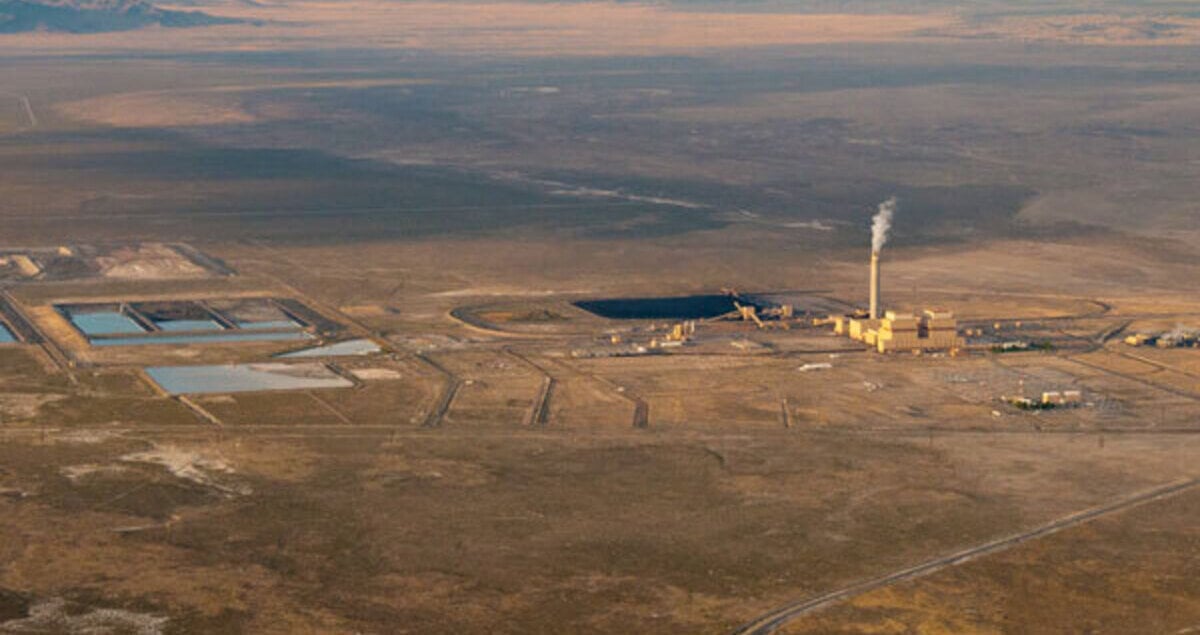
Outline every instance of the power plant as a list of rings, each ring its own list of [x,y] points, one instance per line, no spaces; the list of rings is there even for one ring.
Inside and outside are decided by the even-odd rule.
[[[873,347],[880,353],[900,351],[957,350],[963,343],[957,332],[957,321],[953,313],[945,309],[931,308],[918,315],[883,309],[881,279],[881,251],[887,240],[897,203],[894,197],[881,204],[872,221],[872,239],[869,274],[868,312],[832,317],[836,334],[844,335]]]

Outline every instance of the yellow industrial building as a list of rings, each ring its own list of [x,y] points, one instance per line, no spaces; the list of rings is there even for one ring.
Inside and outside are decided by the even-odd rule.
[[[957,320],[952,312],[942,309],[926,309],[920,316],[888,310],[882,319],[873,319],[854,316],[842,316],[834,319],[835,332],[872,346],[880,353],[900,351],[935,350],[953,350],[961,347],[962,343],[957,330]]]
[[[842,316],[830,316],[836,334],[844,335],[873,347],[879,352],[939,350],[955,351],[964,344],[959,336],[957,320],[952,312],[944,309],[927,309],[917,315],[889,310],[880,315],[882,307],[880,276],[880,244],[874,244],[871,254],[869,286],[869,309]]]
[[[37,276],[42,272],[42,268],[28,256],[24,254],[14,254],[10,257],[12,262],[18,269],[23,276],[32,278]]]

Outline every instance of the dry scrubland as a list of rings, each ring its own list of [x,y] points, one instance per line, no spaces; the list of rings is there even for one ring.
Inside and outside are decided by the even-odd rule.
[[[580,360],[565,354],[617,324],[556,308],[560,296],[456,293],[453,283],[385,300],[399,312],[365,312],[344,322],[389,343],[391,355],[336,361],[348,371],[370,369],[361,388],[196,397],[221,425],[201,420],[179,403],[149,390],[136,367],[175,359],[183,349],[137,348],[72,374],[42,369],[31,347],[4,348],[2,513],[4,619],[111,607],[110,625],[165,618],[168,632],[408,631],[413,632],[724,632],[773,607],[1009,534],[1163,483],[1194,477],[1196,389],[1171,379],[1192,372],[1189,351],[1145,351],[1161,368],[1128,358],[1125,345],[1072,345],[1127,319],[1118,295],[1075,296],[1055,281],[993,298],[957,286],[952,275],[925,274],[945,298],[959,300],[973,319],[1050,319],[1021,329],[1056,337],[1060,352],[999,355],[979,352],[956,358],[770,352],[796,339],[840,343],[821,331],[762,332],[736,325],[703,327],[695,350],[660,357]],[[1185,628],[1200,616],[1185,574],[1193,535],[1190,493],[1128,510],[1007,551],[864,595],[789,624],[787,632],[856,632],[884,623],[894,630],[1056,630],[1094,617]],[[337,268],[293,270],[286,263],[353,257],[377,279],[398,271],[417,279],[441,262],[395,261],[402,248],[273,247],[269,260],[254,246],[230,245],[210,251],[240,270],[238,288],[272,288],[274,278],[294,280],[305,301],[340,316],[336,307],[382,303],[370,289],[351,291]],[[446,312],[461,305],[522,307],[564,314],[561,334],[490,331],[453,321]],[[997,396],[1023,385],[1030,390],[1078,388],[1100,404],[1074,411],[1027,414],[997,403]],[[952,252],[941,260],[918,248],[894,253],[895,271],[954,271]],[[58,292],[80,298],[89,284],[18,288],[22,301],[51,301]],[[850,268],[834,268],[827,293],[852,299],[861,285]],[[546,375],[556,380],[545,422],[530,426],[528,415]],[[205,348],[195,360],[252,359],[287,345],[263,345],[261,351]],[[447,379],[427,359],[462,385],[434,427],[426,427]],[[486,286],[485,264],[463,260],[456,275]],[[760,340],[766,353],[743,353],[727,345],[729,337]],[[648,428],[633,428],[634,399],[649,404]],[[1110,257],[1118,243],[1075,252],[1095,258]],[[657,247],[626,249],[622,258],[656,257]],[[834,368],[801,374],[801,363],[825,360]],[[95,282],[88,296],[111,293],[114,282]],[[1178,301],[1169,311],[1200,315],[1200,308]],[[502,243],[488,239],[473,244],[500,252]],[[1129,310],[1152,322],[1142,304]],[[590,284],[583,270],[571,283]]]
[[[0,632],[425,633],[724,633],[779,606],[902,569],[1199,474],[1200,355],[1193,349],[1127,348],[1123,335],[1198,325],[1195,192],[1196,18],[1148,16],[1118,5],[1072,16],[1002,14],[988,20],[892,7],[867,17],[604,4],[302,4],[213,8],[273,21],[267,25],[72,37],[42,34],[1,38],[0,211],[5,247],[84,245],[142,263],[29,279],[5,270],[0,291],[50,339],[48,345],[0,344]],[[783,632],[1187,632],[1198,624],[1196,492],[1190,489],[798,616]],[[55,311],[56,304],[262,297],[292,298],[340,326],[324,339],[373,338],[383,353],[328,361],[354,388],[168,397],[146,380],[144,366],[263,361],[298,344],[92,347]],[[905,310],[942,304],[983,335],[962,356],[877,356],[813,326],[761,331],[742,323],[702,323],[694,345],[660,356],[584,359],[573,351],[612,351],[611,333],[640,344],[662,334],[663,321],[611,322],[571,306],[582,298],[785,291],[820,311],[863,303],[867,221],[876,203],[894,193],[902,203],[885,256],[885,303]],[[237,273],[200,276],[186,265],[139,262],[123,245],[188,241]],[[1000,396],[1081,389],[1086,406],[1030,413],[1001,403]],[[1044,351],[996,354],[990,346],[1010,339],[1050,343]]]

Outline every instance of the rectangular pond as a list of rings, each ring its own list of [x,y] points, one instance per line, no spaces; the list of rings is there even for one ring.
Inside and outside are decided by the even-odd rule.
[[[96,311],[92,312],[68,312],[68,319],[83,333],[88,336],[138,334],[147,332],[140,324],[128,316],[118,311]]]
[[[124,337],[94,338],[90,340],[91,345],[99,347],[118,346],[149,345],[209,344],[239,342],[296,341],[309,339],[313,336],[304,331],[281,332],[234,332],[227,331],[209,334],[169,335],[157,335],[142,337]]]
[[[281,363],[257,363],[259,364],[151,367],[145,369],[148,376],[169,394],[195,394],[317,389],[350,387],[354,385],[351,381],[335,373],[323,364],[315,363],[286,364]]]
[[[165,320],[153,320],[154,324],[163,331],[170,332],[199,331],[221,331],[225,328],[213,320],[205,319],[169,319]]]

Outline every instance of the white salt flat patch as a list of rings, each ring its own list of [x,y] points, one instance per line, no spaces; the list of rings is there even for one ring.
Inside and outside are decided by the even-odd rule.
[[[360,369],[352,369],[350,372],[358,379],[366,381],[373,380],[396,380],[401,378],[402,374],[396,370],[385,368],[362,368]]]
[[[178,478],[231,495],[245,495],[250,493],[250,488],[243,486],[230,486],[219,481],[218,476],[234,474],[234,470],[222,459],[171,446],[158,446],[148,450],[129,454],[119,457],[121,461],[129,463],[145,463],[159,465]]]

